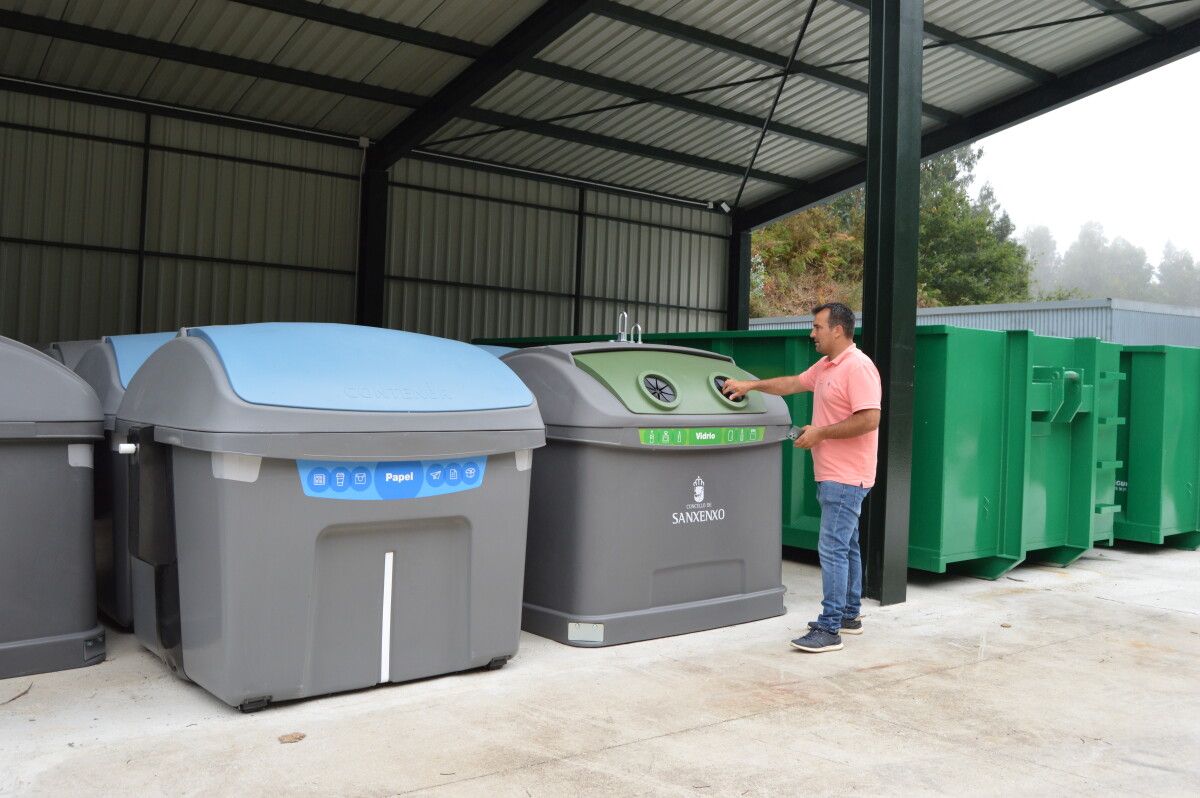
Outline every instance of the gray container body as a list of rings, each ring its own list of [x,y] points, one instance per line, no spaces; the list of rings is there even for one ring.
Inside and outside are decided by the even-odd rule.
[[[294,461],[264,457],[254,483],[214,478],[212,460],[220,454],[173,447],[175,526],[183,674],[232,706],[300,698],[484,667],[517,654],[530,470],[518,471],[514,453],[489,456],[482,487],[446,496],[386,502],[345,502],[304,496]],[[392,553],[390,587],[386,573],[388,552]],[[388,617],[386,643],[383,630],[385,607]]]
[[[100,341],[97,339],[89,339],[91,340],[63,341],[51,343],[44,351],[50,356],[67,367],[73,370],[86,352]]]
[[[100,410],[93,391],[62,365],[43,354],[9,339],[0,338],[0,493],[0,679],[102,663],[105,655],[104,631],[97,623],[91,525],[93,468],[93,445],[101,436]]]
[[[104,441],[96,447],[95,470],[95,493],[93,507],[93,528],[97,577],[97,598],[99,610],[118,626],[128,630],[133,623],[131,558],[129,552],[129,458],[117,453],[113,435],[116,414],[125,393],[114,347],[108,338],[89,346],[79,355],[73,368],[96,392],[104,418]]]
[[[780,546],[781,479],[777,444],[717,452],[653,452],[576,442],[551,436],[546,447],[535,453],[522,626],[528,631],[571,645],[600,647],[726,626],[776,616],[784,613]],[[705,483],[704,515],[695,509],[693,482],[699,476]]]
[[[595,379],[571,363],[571,354],[621,347],[600,344],[537,348],[509,355],[503,358],[536,394],[547,426],[547,446],[535,452],[522,624],[527,631],[573,646],[599,647],[698,631],[776,616],[785,613],[781,580],[781,463],[777,447],[791,425],[786,407],[778,397],[764,397],[766,412],[750,415],[658,416],[633,414]],[[727,428],[746,426],[766,427],[766,435],[758,443],[676,448],[645,447],[638,436],[641,428]],[[645,347],[665,352],[696,353],[679,347]]]
[[[517,652],[532,448],[545,442],[537,405],[472,413],[372,413],[253,405],[242,401],[225,381],[220,359],[206,343],[185,336],[162,346],[134,376],[118,413],[116,436],[138,444],[130,466],[130,538],[134,627],[139,640],[175,670],[230,705],[252,710],[272,703],[501,664]],[[360,469],[371,490],[385,491],[386,474],[415,475],[415,482],[397,481],[409,494],[351,500],[350,482]],[[452,492],[421,492],[435,483],[460,485]]]
[[[128,458],[117,454],[112,432],[117,408],[124,394],[113,350],[109,345],[97,341],[78,357],[73,368],[97,393],[105,420],[104,441],[96,447],[93,513],[93,534],[95,550],[98,607],[101,612],[119,626],[128,629],[132,624],[130,559],[128,551]]]

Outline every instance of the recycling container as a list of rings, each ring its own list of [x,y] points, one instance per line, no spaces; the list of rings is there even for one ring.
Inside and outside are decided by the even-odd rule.
[[[1126,378],[1121,387],[1121,415],[1128,419],[1121,431],[1118,457],[1124,464],[1118,475],[1118,502],[1122,507],[1115,520],[1115,538],[1194,550],[1200,547],[1200,411],[1200,349],[1169,346],[1125,346],[1121,356],[1121,372]]]
[[[643,342],[701,349],[730,357],[741,367],[763,379],[800,374],[821,357],[816,351],[807,329],[691,332],[677,333],[646,333]],[[782,516],[782,545],[816,550],[820,510],[815,487],[815,475],[811,455],[807,450],[796,448],[789,439],[780,446],[782,488],[781,494]],[[612,334],[565,337],[549,337],[489,340],[486,344],[498,349],[568,343],[611,341]],[[812,393],[803,393],[782,397],[791,417],[797,423],[804,423],[812,417]]]
[[[117,413],[116,435],[129,455],[134,627],[139,640],[178,672],[229,704],[249,712],[275,702],[501,664],[517,652],[532,448],[544,445],[544,429],[532,394],[500,360],[467,344],[403,332],[345,325],[277,323],[191,328],[153,353],[133,377]]]
[[[1119,346],[1092,338],[1069,339],[1039,336],[1026,331],[995,332],[940,326],[919,327],[916,350],[909,566],[941,573],[953,564],[958,571],[994,579],[1028,558],[1066,566],[1096,544],[1112,541],[1117,467],[1116,436],[1123,419],[1118,415]]]
[[[93,445],[103,437],[99,403],[92,389],[70,370],[39,351],[0,336],[0,678],[93,665],[105,659],[105,634],[97,621],[91,525],[93,478]]]
[[[90,346],[77,361],[74,370],[96,391],[104,418],[104,443],[97,447],[96,458],[93,521],[99,610],[119,626],[128,629],[132,624],[131,584],[128,541],[128,458],[116,453],[113,438],[117,410],[131,379],[143,362],[160,346],[175,337],[175,332],[109,336]]]
[[[523,618],[525,630],[571,645],[597,647],[678,634],[766,618],[784,613],[779,537],[781,480],[778,446],[791,425],[782,399],[756,394],[734,403],[719,390],[725,379],[751,376],[726,356],[685,348],[654,344],[594,343],[539,347],[515,351],[502,358],[534,392],[547,425],[547,447],[537,452],[532,488]]]
[[[936,572],[954,570],[993,579],[1028,558],[1067,565],[1097,543],[1111,543],[1116,510],[1117,434],[1125,422],[1118,409],[1121,346],[1092,339],[1050,338],[1023,331],[999,332],[926,325],[916,332],[913,458],[910,491],[909,567]],[[645,341],[689,345],[736,356],[737,362],[764,378],[801,373],[819,358],[805,330],[760,330],[646,335]],[[820,518],[810,453],[783,442],[783,544],[816,550]],[[788,397],[793,423],[807,424],[813,410],[811,393]],[[487,343],[534,347],[554,339],[507,339]]]
[[[100,342],[97,338],[92,340],[64,341],[52,343],[42,351],[74,371],[81,357],[93,346]]]
[[[994,579],[1029,558],[1066,566],[1096,544],[1112,540],[1117,467],[1116,438],[1123,421],[1118,412],[1119,346],[1092,339],[1068,339],[1037,336],[1025,331],[1000,332],[927,325],[916,330],[913,457],[910,490],[909,567],[936,572],[957,571]],[[800,373],[819,358],[804,329],[672,335],[720,352],[736,353],[738,362],[766,377]],[[784,544],[816,550],[820,518],[810,452],[784,446]],[[792,417],[800,425],[812,418],[812,394],[793,396]]]

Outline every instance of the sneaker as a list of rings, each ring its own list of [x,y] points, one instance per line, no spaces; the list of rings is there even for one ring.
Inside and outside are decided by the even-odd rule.
[[[843,648],[841,637],[836,634],[832,634],[817,627],[804,636],[791,641],[791,647],[809,653],[819,653],[839,650]]]
[[[844,619],[841,623],[839,634],[860,635],[863,631],[862,617],[861,615],[851,619]],[[807,623],[809,629],[814,629],[819,628],[817,621],[811,621]]]

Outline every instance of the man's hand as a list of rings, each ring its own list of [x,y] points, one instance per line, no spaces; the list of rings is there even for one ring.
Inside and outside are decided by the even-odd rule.
[[[801,428],[801,434],[794,440],[794,446],[798,448],[811,449],[824,439],[823,428],[810,425],[806,425]]]
[[[741,399],[751,390],[755,389],[755,381],[751,380],[743,380],[727,379],[722,386],[722,391],[725,396],[735,401]]]

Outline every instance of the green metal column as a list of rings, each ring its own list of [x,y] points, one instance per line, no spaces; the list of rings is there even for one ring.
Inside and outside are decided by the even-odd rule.
[[[864,593],[886,604],[902,602],[906,598],[913,421],[913,357],[915,348],[917,251],[919,230],[919,182],[923,24],[923,0],[870,0],[870,48],[863,315],[864,349],[878,365],[883,384],[883,407],[877,481],[865,508],[863,525]]]
[[[730,330],[749,330],[750,268],[751,246],[751,234],[749,230],[739,230],[735,228],[731,233],[729,241],[727,292],[726,302],[727,314],[726,328]]]

